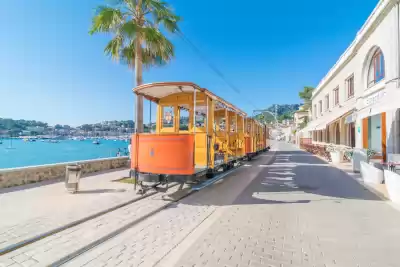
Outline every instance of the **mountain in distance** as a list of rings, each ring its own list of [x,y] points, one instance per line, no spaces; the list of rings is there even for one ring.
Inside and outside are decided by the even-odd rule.
[[[278,104],[277,107],[277,118],[279,122],[286,119],[293,119],[293,114],[298,110],[301,105],[299,104]],[[264,113],[264,118],[267,123],[274,122],[275,120],[272,114],[267,113]],[[268,111],[274,114],[275,112],[275,104],[267,108]],[[260,115],[257,115],[255,118],[260,119]]]

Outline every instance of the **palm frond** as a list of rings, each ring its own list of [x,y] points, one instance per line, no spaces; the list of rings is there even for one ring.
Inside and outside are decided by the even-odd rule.
[[[138,32],[140,32],[141,28],[134,20],[130,20],[126,22],[120,27],[120,32],[125,36],[131,39],[135,39],[137,35]]]
[[[159,26],[164,27],[167,31],[172,32],[178,31],[178,23],[180,18],[174,14],[169,5],[161,0],[142,0],[140,19],[138,16],[137,8],[138,0],[114,0],[112,7],[103,6],[99,7],[97,13],[93,19],[90,34],[102,32],[112,33],[115,37],[105,46],[104,52],[112,59],[128,65],[131,69],[135,67],[135,58],[137,50],[136,43],[138,38],[140,38],[141,61],[144,67],[159,66],[164,65],[174,57],[174,49],[173,45],[161,32]]]
[[[120,61],[124,64],[128,65],[129,67],[133,69],[135,65],[135,61],[136,49],[135,42],[133,41],[128,45],[122,48],[120,55],[121,60]]]
[[[119,61],[121,57],[121,52],[119,52],[123,49],[124,41],[123,37],[120,35],[116,35],[106,46],[104,50],[105,54],[110,56],[111,59],[115,61]]]
[[[171,60],[174,55],[174,51],[172,43],[157,29],[151,27],[147,27],[142,29],[142,31],[141,36],[144,42],[144,49],[150,51],[147,53],[149,53],[161,58],[163,60],[167,61]]]
[[[151,11],[151,12],[153,16],[153,23],[157,25],[161,24],[162,25],[170,32],[174,33],[178,31],[179,31],[178,24],[178,23],[181,19],[179,16],[175,15],[171,8],[170,8],[166,2],[163,2],[159,0],[144,0],[144,1]]]
[[[118,26],[122,24],[124,20],[124,16],[123,12],[119,9],[117,9],[105,6],[100,6],[97,11],[97,15],[93,17],[92,24],[91,28],[89,32],[91,34],[92,34],[100,32],[107,32],[114,31]]]

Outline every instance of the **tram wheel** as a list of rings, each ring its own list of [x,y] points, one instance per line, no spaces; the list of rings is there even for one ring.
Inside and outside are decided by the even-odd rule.
[[[227,170],[229,170],[233,168],[233,163],[231,162],[230,161],[227,165]]]
[[[224,164],[223,166],[223,170],[224,172],[228,170],[229,168],[229,164],[228,166],[229,162],[228,164]]]
[[[210,179],[214,177],[215,173],[213,172],[207,172],[206,174],[206,178]]]
[[[137,194],[143,195],[145,192],[146,191],[142,188],[140,188],[137,192]]]

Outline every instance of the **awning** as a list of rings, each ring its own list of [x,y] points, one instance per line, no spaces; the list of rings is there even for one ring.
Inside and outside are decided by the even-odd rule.
[[[400,90],[398,89],[392,89],[386,92],[384,92],[380,94],[384,94],[380,99],[376,100],[373,104],[363,108],[358,111],[357,112],[357,117],[361,119],[379,114],[385,112],[395,110],[399,108],[400,108]]]
[[[323,124],[318,125],[313,129],[315,130],[324,130],[325,129],[327,124],[325,123],[321,123]]]
[[[312,121],[308,123],[306,127],[300,130],[300,131],[304,133],[308,132],[313,131],[316,125],[316,122],[318,121]]]
[[[343,107],[338,108],[331,112],[325,112],[324,116],[316,120],[310,122],[305,128],[301,130],[303,132],[319,130],[324,130],[330,124],[331,124],[345,115],[354,111],[354,105],[348,105]]]
[[[353,105],[347,105],[349,106],[342,107],[333,111],[334,112],[326,113],[329,114],[325,117],[324,122],[318,124],[315,128],[315,130],[324,130],[327,126],[340,119],[345,115],[348,113],[353,111],[354,109]]]

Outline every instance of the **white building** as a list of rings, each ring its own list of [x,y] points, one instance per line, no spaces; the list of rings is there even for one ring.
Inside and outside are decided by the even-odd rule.
[[[370,148],[381,153],[382,158],[386,159],[387,153],[400,153],[399,123],[400,93],[400,8],[398,0],[381,0],[358,33],[351,44],[315,89],[312,96],[312,120],[303,131],[311,133],[314,143],[331,143],[360,148]]]
[[[300,106],[298,111],[294,112],[293,119],[294,117],[294,123],[297,130],[301,125],[302,124],[306,122],[309,118],[309,112],[308,110],[304,110],[303,106]]]
[[[296,130],[295,139],[295,143],[300,146],[300,140],[306,138],[310,138],[310,132],[305,132],[300,128],[305,126],[303,125],[305,124],[311,120],[311,110],[304,110],[304,106],[300,106],[298,112],[297,110],[294,114],[294,125]]]

